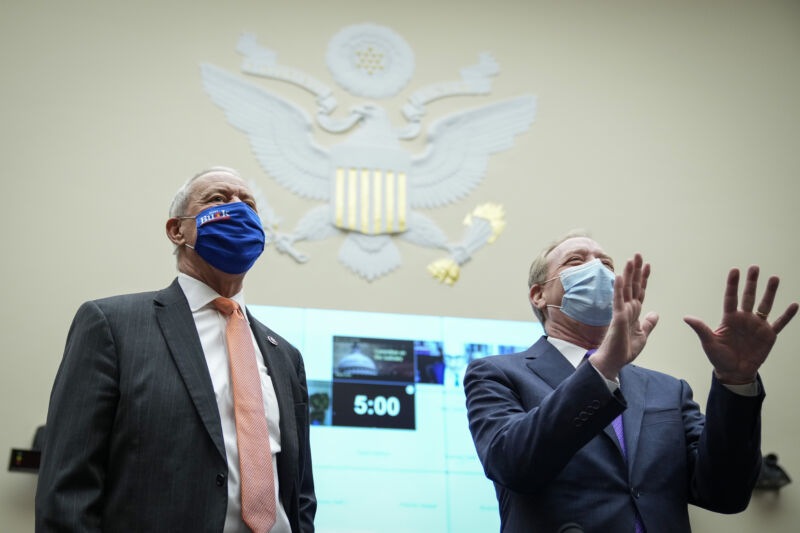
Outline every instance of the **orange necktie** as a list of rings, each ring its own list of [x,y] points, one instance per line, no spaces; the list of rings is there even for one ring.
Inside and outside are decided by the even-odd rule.
[[[229,355],[232,382],[241,482],[241,511],[243,520],[254,533],[268,533],[276,519],[276,502],[273,477],[273,468],[268,429],[262,395],[261,383],[249,326],[237,303],[228,298],[217,298],[212,303],[221,312],[227,316],[226,338]]]

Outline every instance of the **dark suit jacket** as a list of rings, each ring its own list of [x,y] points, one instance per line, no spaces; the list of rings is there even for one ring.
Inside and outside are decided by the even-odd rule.
[[[156,292],[120,296],[84,303],[77,313],[68,336],[64,356],[53,387],[47,420],[47,431],[36,497],[36,531],[173,532],[222,532],[227,504],[227,466],[221,424],[213,387],[193,318],[184,295],[176,279],[169,288]],[[274,385],[280,411],[281,451],[277,459],[281,500],[294,532],[312,532],[316,506],[309,448],[307,392],[303,362],[297,349],[247,314]],[[279,342],[276,347],[266,340],[269,334]]]
[[[628,364],[620,374],[621,391],[611,394],[604,380],[592,366],[584,363],[576,370],[544,337],[525,352],[478,359],[469,364],[464,380],[470,428],[485,473],[495,484],[500,510],[502,532],[556,532],[564,523],[577,522],[588,532],[634,532],[634,514],[638,512],[648,533],[690,532],[687,503],[724,513],[739,512],[746,507],[760,467],[760,407],[765,394],[752,398],[735,394],[713,379],[704,418],[686,381]],[[627,460],[623,456],[610,422],[623,411]]]

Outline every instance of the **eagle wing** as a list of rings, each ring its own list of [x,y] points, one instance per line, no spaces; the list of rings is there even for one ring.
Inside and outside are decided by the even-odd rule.
[[[230,123],[248,135],[254,154],[264,169],[280,183],[293,192],[310,199],[327,200],[330,194],[329,169],[329,152],[312,139],[312,121],[306,112],[292,103],[256,85],[209,64],[201,64],[204,88],[214,103],[223,109]]]
[[[535,96],[525,95],[516,98],[452,114],[433,122],[428,134],[429,141],[425,151],[413,157],[409,174],[409,205],[413,207],[431,208],[446,205],[462,198],[478,185],[485,174],[489,155],[512,147],[515,136],[527,130],[533,122],[536,108]]]

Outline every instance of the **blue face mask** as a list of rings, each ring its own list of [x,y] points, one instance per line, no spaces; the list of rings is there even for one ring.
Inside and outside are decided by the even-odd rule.
[[[561,306],[550,305],[546,306],[558,308],[566,315],[584,324],[594,326],[607,326],[611,321],[612,315],[613,291],[615,276],[598,258],[586,263],[563,270],[559,275],[564,291]]]
[[[199,256],[212,266],[228,274],[240,274],[249,270],[264,250],[265,242],[265,235],[260,218],[252,208],[242,201],[228,204],[213,206],[202,211],[194,217],[177,217],[179,218],[196,218],[197,236],[194,246],[186,244],[187,247],[194,249]]]

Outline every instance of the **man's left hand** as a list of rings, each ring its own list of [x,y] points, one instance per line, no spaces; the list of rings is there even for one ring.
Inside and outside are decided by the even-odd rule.
[[[760,367],[767,357],[780,331],[785,327],[798,311],[798,303],[793,303],[771,324],[767,318],[772,308],[779,281],[778,277],[770,277],[764,294],[757,308],[753,311],[756,295],[756,289],[759,272],[759,266],[751,266],[748,271],[741,302],[741,308],[738,309],[738,297],[739,269],[731,269],[728,276],[723,305],[723,314],[721,324],[713,331],[702,320],[690,316],[684,317],[684,321],[695,331],[707,356],[714,368],[714,373],[720,382],[730,385],[751,383],[755,381]]]

